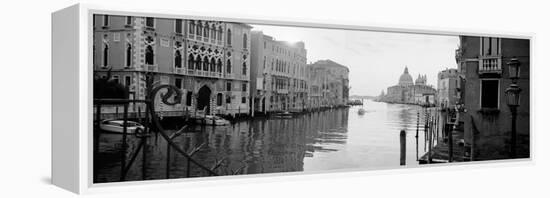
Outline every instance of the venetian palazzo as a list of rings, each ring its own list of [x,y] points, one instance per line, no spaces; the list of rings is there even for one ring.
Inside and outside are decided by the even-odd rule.
[[[182,90],[183,96],[179,104],[172,106],[161,104],[155,104],[157,110],[161,116],[181,116],[182,112],[193,113],[198,111],[210,114],[232,115],[249,113],[250,37],[251,26],[245,24],[211,21],[125,16],[93,15],[93,62],[95,78],[102,78],[107,76],[107,71],[111,70],[111,79],[129,88],[131,99],[144,99],[146,95],[146,74],[152,74],[154,84],[172,84]],[[103,111],[107,119],[117,112],[116,107],[106,107]],[[130,106],[130,116],[134,115],[139,109],[144,110],[144,106]]]

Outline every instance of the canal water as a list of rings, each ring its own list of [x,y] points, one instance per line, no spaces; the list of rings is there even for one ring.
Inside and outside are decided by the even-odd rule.
[[[192,157],[207,167],[213,166],[218,160],[225,159],[217,172],[222,175],[229,175],[240,169],[239,174],[251,174],[302,171],[313,172],[352,169],[400,168],[400,130],[406,130],[406,167],[418,166],[417,159],[427,152],[427,145],[424,134],[423,107],[411,105],[381,103],[368,100],[362,107],[367,111],[364,115],[359,115],[358,111],[362,106],[329,110],[300,115],[290,119],[258,119],[240,122],[227,126],[191,126],[190,131],[173,139],[182,148],[188,151],[204,143],[204,147]],[[166,142],[160,135],[148,138],[145,150],[145,156],[139,153],[131,165],[125,180],[180,178],[187,178],[187,159],[174,151],[168,151]],[[98,183],[120,181],[122,151],[126,154],[128,161],[136,152],[140,139],[132,135],[128,136],[128,148],[123,151],[121,144],[122,134],[102,134],[99,140],[99,151],[96,157],[96,173],[94,181]],[[194,165],[189,168],[190,177],[208,176],[206,172]],[[417,141],[417,122],[419,124]],[[417,121],[417,113],[421,116]]]

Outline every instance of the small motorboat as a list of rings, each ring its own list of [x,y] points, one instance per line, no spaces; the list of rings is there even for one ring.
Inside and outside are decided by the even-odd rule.
[[[283,112],[275,114],[275,117],[280,118],[292,118],[293,116],[293,114],[287,111],[286,111],[284,112]]]
[[[215,126],[219,126],[231,124],[230,123],[229,121],[218,116],[208,115],[207,115],[201,118],[197,118],[196,121],[199,124],[211,125]]]
[[[124,127],[124,120],[104,120],[100,122],[100,129],[101,129],[107,132],[118,133],[123,133]],[[136,133],[140,133],[144,131],[144,126],[137,122],[127,120],[127,124],[126,129],[127,129],[127,133],[132,134]]]
[[[366,110],[362,108],[358,110],[358,114],[360,115],[364,115],[366,112]]]

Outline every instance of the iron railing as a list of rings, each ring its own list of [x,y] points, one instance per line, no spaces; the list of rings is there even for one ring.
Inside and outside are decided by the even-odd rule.
[[[140,140],[139,144],[128,161],[126,152],[122,152],[121,159],[120,181],[125,181],[128,172],[141,150],[143,156],[142,159],[145,162],[147,158],[145,148],[147,145],[146,141],[151,135],[153,130],[163,138],[167,143],[167,170],[166,177],[169,178],[169,170],[170,152],[173,150],[187,159],[187,177],[191,177],[190,172],[192,164],[204,171],[210,176],[215,176],[219,175],[217,170],[222,164],[225,159],[216,159],[214,164],[210,168],[192,157],[205,146],[203,144],[188,151],[183,150],[178,144],[174,142],[174,138],[186,132],[187,126],[183,126],[173,133],[169,135],[166,129],[161,125],[159,117],[155,110],[155,105],[156,95],[165,88],[166,92],[160,96],[163,104],[174,106],[181,101],[182,93],[180,89],[172,85],[158,85],[150,90],[146,100],[132,99],[94,99],[94,106],[96,110],[94,121],[94,165],[93,170],[94,182],[97,182],[98,170],[97,158],[99,151],[99,137],[101,134],[100,123],[102,119],[101,107],[105,105],[119,105],[123,106],[123,119],[122,148],[125,149],[128,147],[127,139],[128,133],[127,125],[128,121],[128,105],[139,103],[145,104],[146,109],[144,121],[141,123],[145,126],[145,130],[136,135]],[[230,171],[233,174],[239,174],[245,165],[235,170]],[[145,168],[142,168],[143,179],[145,179]],[[138,114],[141,121],[141,109]]]

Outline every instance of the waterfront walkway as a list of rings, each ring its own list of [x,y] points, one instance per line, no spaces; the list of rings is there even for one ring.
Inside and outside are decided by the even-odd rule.
[[[469,158],[465,156],[464,132],[463,127],[459,127],[458,114],[455,116],[451,116],[452,118],[446,123],[447,127],[444,127],[444,131],[449,131],[445,133],[453,136],[450,138],[452,141],[452,160],[450,157],[450,148],[448,135],[444,137],[437,140],[437,144],[431,149],[431,151],[422,156],[419,160],[419,164],[439,163],[456,162],[460,162],[469,161]]]

